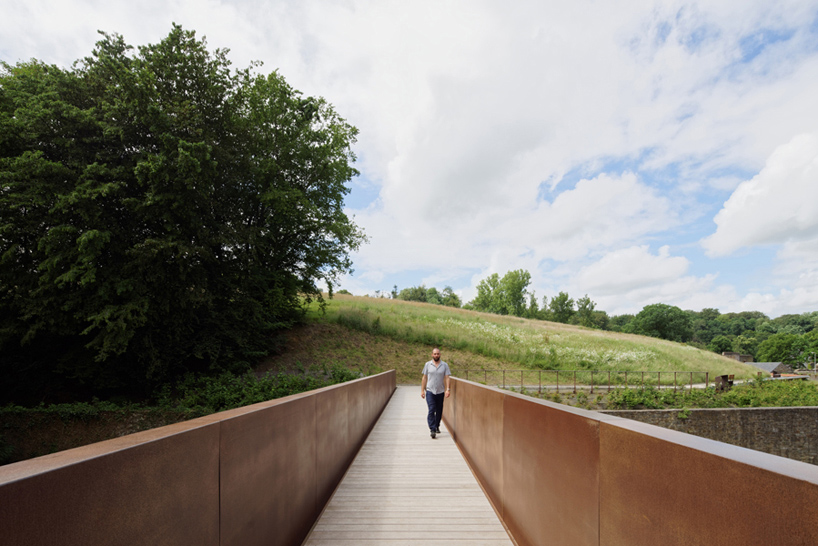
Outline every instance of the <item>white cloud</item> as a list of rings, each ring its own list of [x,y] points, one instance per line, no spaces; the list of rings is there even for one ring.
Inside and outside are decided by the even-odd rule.
[[[734,297],[728,287],[714,287],[716,275],[698,277],[687,274],[691,262],[686,257],[672,256],[667,245],[660,247],[654,255],[646,244],[624,248],[606,253],[602,258],[581,268],[575,275],[571,275],[565,282],[575,294],[589,294],[599,308],[613,315],[638,312],[646,305],[660,302],[678,306],[684,309],[713,306],[714,301],[724,301],[725,297]]]
[[[602,175],[591,180],[580,180],[574,189],[563,191],[552,202],[544,201],[535,206],[521,208],[508,203],[497,203],[458,221],[452,219],[446,211],[413,224],[405,223],[381,210],[359,212],[356,219],[372,236],[371,242],[359,251],[355,261],[362,268],[392,272],[433,267],[446,270],[479,269],[487,274],[522,268],[535,272],[543,259],[564,261],[584,258],[593,253],[672,227],[676,221],[667,199],[658,196],[653,189],[640,183],[634,174],[627,173],[620,177]]]
[[[711,256],[727,255],[743,247],[796,241],[818,236],[818,134],[802,134],[776,149],[758,175],[739,185],[714,219],[717,226],[716,232],[703,240],[702,244]]]
[[[664,285],[677,279],[686,273],[689,267],[689,261],[683,257],[670,255],[668,246],[661,247],[657,255],[651,254],[647,245],[631,247],[608,253],[596,262],[581,269],[578,273],[576,283],[582,290],[600,296],[628,293],[635,290]]]
[[[656,193],[654,189],[641,183],[633,173],[626,173],[621,176],[600,175],[592,180],[580,180],[574,189],[562,192],[552,203],[542,202],[531,220],[518,227],[530,230],[536,252],[543,258],[550,258],[562,261],[585,257],[592,251],[608,248],[674,227],[677,219],[669,201]]]

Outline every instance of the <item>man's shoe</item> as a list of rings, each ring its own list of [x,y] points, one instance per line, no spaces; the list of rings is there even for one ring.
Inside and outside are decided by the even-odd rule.
[[[432,439],[434,439],[436,436],[436,432],[435,430],[431,430],[430,434]]]
[[[435,431],[438,435],[441,432],[439,428],[439,427],[435,429]]]

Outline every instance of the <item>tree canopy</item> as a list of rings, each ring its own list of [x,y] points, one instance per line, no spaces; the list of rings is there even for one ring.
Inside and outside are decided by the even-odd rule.
[[[469,308],[479,311],[505,315],[524,316],[527,310],[526,302],[527,290],[531,277],[529,271],[519,270],[508,271],[501,279],[496,272],[479,282],[477,288],[477,296],[468,304]]]
[[[426,288],[424,284],[420,286],[405,288],[398,292],[396,287],[393,289],[392,294],[393,299],[400,299],[406,301],[414,301],[460,308],[461,304],[461,299],[453,290],[450,286],[446,286],[441,293],[434,287]]]
[[[65,69],[34,61],[2,66],[0,79],[0,348],[5,385],[15,389],[29,381],[73,383],[98,388],[114,388],[133,382],[148,384],[193,367],[223,368],[264,355],[271,347],[274,331],[297,319],[303,299],[321,299],[322,284],[331,290],[339,275],[351,270],[350,254],[365,237],[342,210],[348,182],[356,173],[351,147],[358,133],[324,99],[302,96],[279,73],[255,74],[255,67],[232,71],[225,50],[209,51],[205,40],[176,25],[162,42],[132,49],[121,36],[104,34],[90,56]]]
[[[626,326],[625,331],[632,333],[650,336],[678,342],[686,342],[692,337],[692,327],[690,317],[678,307],[659,303],[645,306]]]
[[[809,363],[814,366],[818,352],[818,330],[813,329],[809,332],[801,335],[785,332],[773,334],[759,344],[757,351],[759,361],[780,362],[797,367]]]
[[[550,302],[548,308],[550,312],[550,317],[556,322],[569,323],[576,313],[574,299],[569,297],[568,293],[560,291],[558,295],[553,297]]]

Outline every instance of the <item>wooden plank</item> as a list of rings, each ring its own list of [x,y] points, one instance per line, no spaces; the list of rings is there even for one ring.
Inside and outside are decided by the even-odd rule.
[[[436,439],[431,439],[425,421],[427,409],[418,386],[399,386],[393,397],[305,542],[304,546],[371,544],[399,546],[422,543],[427,546],[444,545],[513,546],[508,535],[444,426]]]

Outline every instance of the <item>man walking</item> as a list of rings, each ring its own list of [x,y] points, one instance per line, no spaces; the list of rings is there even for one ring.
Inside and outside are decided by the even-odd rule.
[[[442,416],[444,399],[450,396],[450,370],[446,362],[441,361],[441,354],[439,348],[434,348],[432,352],[432,360],[426,363],[423,370],[421,397],[426,399],[428,407],[427,423],[430,430],[431,438],[435,438],[440,431],[439,427]]]

